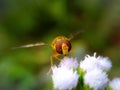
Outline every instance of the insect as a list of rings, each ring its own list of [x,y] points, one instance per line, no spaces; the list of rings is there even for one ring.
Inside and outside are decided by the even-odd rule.
[[[13,49],[20,48],[27,48],[37,46],[45,46],[43,45],[51,46],[54,52],[54,53],[55,54],[51,55],[50,60],[51,66],[53,66],[53,58],[59,59],[58,56],[63,55],[63,56],[67,56],[70,51],[71,51],[72,47],[71,42],[70,43],[71,39],[75,38],[73,37],[77,35],[81,32],[80,31],[76,33],[70,35],[70,38],[68,38],[64,36],[58,36],[53,40],[51,44],[47,44],[42,42],[43,43],[37,43],[33,44],[23,45],[18,47],[14,47]]]
[[[72,47],[71,44],[70,39],[69,39],[64,36],[57,36],[53,41],[51,45],[52,48],[54,52],[53,57],[52,55],[50,59],[51,61],[51,66],[53,66],[52,58],[54,57],[54,58],[58,59],[58,56],[61,55],[67,56],[69,52],[70,52]]]

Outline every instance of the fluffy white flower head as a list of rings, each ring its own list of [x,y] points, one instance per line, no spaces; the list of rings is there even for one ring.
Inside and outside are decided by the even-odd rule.
[[[114,90],[120,90],[120,78],[114,78],[109,84],[110,87]]]
[[[94,69],[94,70],[86,73],[84,77],[84,83],[89,86],[89,87],[94,89],[95,90],[96,90],[101,89],[99,90],[103,89],[104,90],[104,89],[108,84],[109,80],[106,73],[104,72],[100,69]]]
[[[97,56],[98,61],[101,66],[101,69],[108,71],[111,69],[112,65],[112,64],[108,57],[103,57],[99,56],[98,58]]]
[[[78,62],[79,61],[75,58],[70,58],[66,57],[62,59],[59,65],[61,67],[65,66],[66,67],[70,69],[72,68],[77,69],[79,65]]]
[[[95,52],[93,56],[88,55],[84,57],[86,58],[84,60],[80,62],[80,68],[81,68],[86,71],[87,71],[87,72],[97,68],[108,71],[110,69],[112,65],[109,59],[105,57],[106,58],[99,56],[100,57],[96,57],[96,53]]]
[[[73,69],[69,69],[66,67],[59,67],[53,66],[52,69],[53,72],[52,77],[54,85],[54,88],[61,90],[66,90],[67,89],[71,90],[71,89],[76,87],[77,85],[79,76],[76,71],[73,71]]]
[[[85,59],[84,60],[80,62],[80,68],[81,68],[86,71],[90,71],[94,69],[95,68],[100,68],[100,63],[99,65],[98,61],[96,57],[96,53],[94,53],[94,56],[88,56],[90,55],[85,56]]]

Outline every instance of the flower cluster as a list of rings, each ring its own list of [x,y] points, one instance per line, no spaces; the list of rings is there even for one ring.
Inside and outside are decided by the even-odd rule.
[[[84,83],[89,86],[89,87],[95,89],[93,90],[97,90],[101,89],[104,90],[106,86],[107,86],[109,81],[108,76],[105,71],[109,71],[112,65],[110,61],[107,57],[100,57],[102,56],[96,57],[96,53],[95,52],[93,56],[88,56],[90,55],[85,56],[85,59],[80,62],[80,67],[84,72],[84,77],[83,75],[84,81]]]
[[[120,88],[120,78],[114,78],[111,82],[110,80],[109,87],[113,90],[119,90]]]
[[[103,70],[108,71],[111,69],[112,65],[108,57],[100,57],[102,56],[96,57],[96,53],[94,53],[94,56],[88,56],[90,55],[85,56],[85,59],[80,62],[80,68],[81,68],[87,72],[88,72],[94,69],[99,69]]]
[[[75,88],[77,89],[75,90],[92,90],[90,89],[97,90],[119,90],[120,88],[120,78],[116,78],[111,81],[109,80],[107,72],[111,70],[112,64],[108,57],[104,57],[100,56],[96,57],[96,53],[95,52],[93,56],[87,55],[86,55],[84,59],[80,61],[80,63],[77,62],[79,61],[75,58],[66,58],[68,57],[63,58],[58,66],[53,66],[52,69],[52,77],[54,88],[60,90],[71,90]]]
[[[60,64],[59,64],[57,68],[57,66],[53,66],[52,69],[53,72],[52,77],[54,84],[54,88],[56,88],[60,90],[64,90],[69,89],[70,90],[76,87],[78,82],[79,76],[77,73],[76,69],[78,68],[78,63],[76,59],[72,58],[63,58],[65,59],[61,60]]]

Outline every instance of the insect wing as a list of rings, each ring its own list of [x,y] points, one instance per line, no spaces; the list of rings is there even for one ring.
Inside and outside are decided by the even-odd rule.
[[[30,44],[24,45],[17,47],[13,47],[12,49],[25,48],[27,48],[39,46],[49,45],[43,42],[39,42],[41,43]]]
[[[84,32],[85,31],[82,30],[78,31],[72,34],[70,34],[69,39],[70,40],[74,38],[76,36]]]

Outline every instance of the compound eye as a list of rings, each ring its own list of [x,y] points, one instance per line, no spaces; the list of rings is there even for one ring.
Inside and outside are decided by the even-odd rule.
[[[64,53],[62,51],[62,41],[58,41],[57,43],[56,41],[56,52],[60,54]]]
[[[71,49],[71,45],[70,41],[66,40],[61,40],[57,42],[56,43],[56,52],[60,54],[63,54],[62,47],[62,45],[63,43],[67,45],[68,47],[68,53]]]

